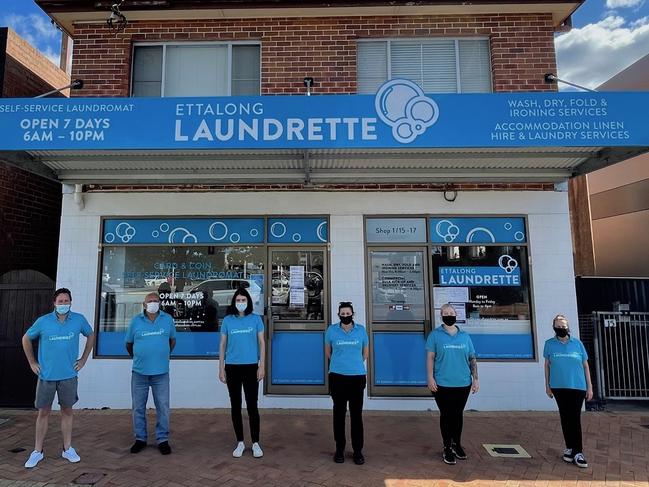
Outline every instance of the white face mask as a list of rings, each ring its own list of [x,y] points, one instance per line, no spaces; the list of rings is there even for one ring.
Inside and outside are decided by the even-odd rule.
[[[236,302],[235,305],[238,311],[241,312],[245,312],[245,311],[247,308],[247,302]]]
[[[148,302],[150,303],[146,303],[146,311],[149,313],[154,314],[158,312],[160,307],[160,303],[158,302]]]
[[[71,305],[69,304],[57,304],[56,306],[55,304],[56,312],[61,315],[66,314],[70,311]]]

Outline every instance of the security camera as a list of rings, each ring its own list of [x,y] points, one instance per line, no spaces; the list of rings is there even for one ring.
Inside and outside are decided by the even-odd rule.
[[[110,10],[112,10],[107,20],[107,24],[110,30],[116,34],[121,31],[125,29],[127,24],[127,19],[125,15],[121,13],[120,8],[124,0],[120,0],[119,2],[112,5]]]

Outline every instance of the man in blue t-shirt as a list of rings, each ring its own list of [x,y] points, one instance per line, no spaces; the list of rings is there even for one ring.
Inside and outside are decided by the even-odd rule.
[[[48,427],[48,420],[55,394],[57,395],[61,411],[61,428],[63,439],[63,448],[62,457],[73,463],[80,462],[80,457],[71,445],[73,414],[72,406],[78,401],[77,390],[77,372],[84,367],[94,345],[95,336],[92,328],[83,315],[70,311],[72,299],[70,289],[60,288],[54,292],[54,311],[38,318],[22,338],[23,349],[32,370],[38,377],[35,401],[35,407],[39,410],[36,422],[35,447],[25,465],[26,469],[34,467],[44,458],[43,443]],[[80,333],[87,337],[82,357],[78,358]],[[39,340],[38,360],[35,356],[32,341]]]
[[[146,296],[143,303],[143,312],[133,317],[127,331],[125,340],[127,352],[133,359],[131,386],[133,422],[135,441],[131,448],[131,453],[139,453],[147,446],[146,406],[150,387],[152,392],[156,409],[156,438],[159,451],[164,455],[171,454],[171,449],[168,442],[170,409],[169,392],[169,371],[170,355],[176,345],[176,331],[173,319],[170,315],[160,310],[160,296],[154,292]]]

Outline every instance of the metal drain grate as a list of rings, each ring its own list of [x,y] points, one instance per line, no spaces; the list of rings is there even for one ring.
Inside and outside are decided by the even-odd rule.
[[[483,446],[492,457],[515,458],[531,458],[531,455],[528,454],[522,446],[514,444],[483,444]]]
[[[73,484],[88,485],[93,485],[97,483],[106,475],[102,473],[84,473],[72,481]]]

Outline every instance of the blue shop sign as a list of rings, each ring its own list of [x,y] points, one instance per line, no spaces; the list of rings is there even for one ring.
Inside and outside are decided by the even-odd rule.
[[[509,258],[512,263],[506,266],[467,266],[439,267],[439,282],[440,286],[454,287],[488,287],[495,286],[499,287],[510,286],[521,286],[520,268],[518,268],[515,260],[508,256],[504,256]]]
[[[649,126],[644,118],[649,109],[649,93],[510,93],[488,94],[425,94],[417,84],[407,80],[396,79],[385,82],[375,95],[349,95],[171,98],[5,99],[0,102],[0,150],[35,150],[240,149],[318,149],[520,147],[564,147],[649,146]]]

